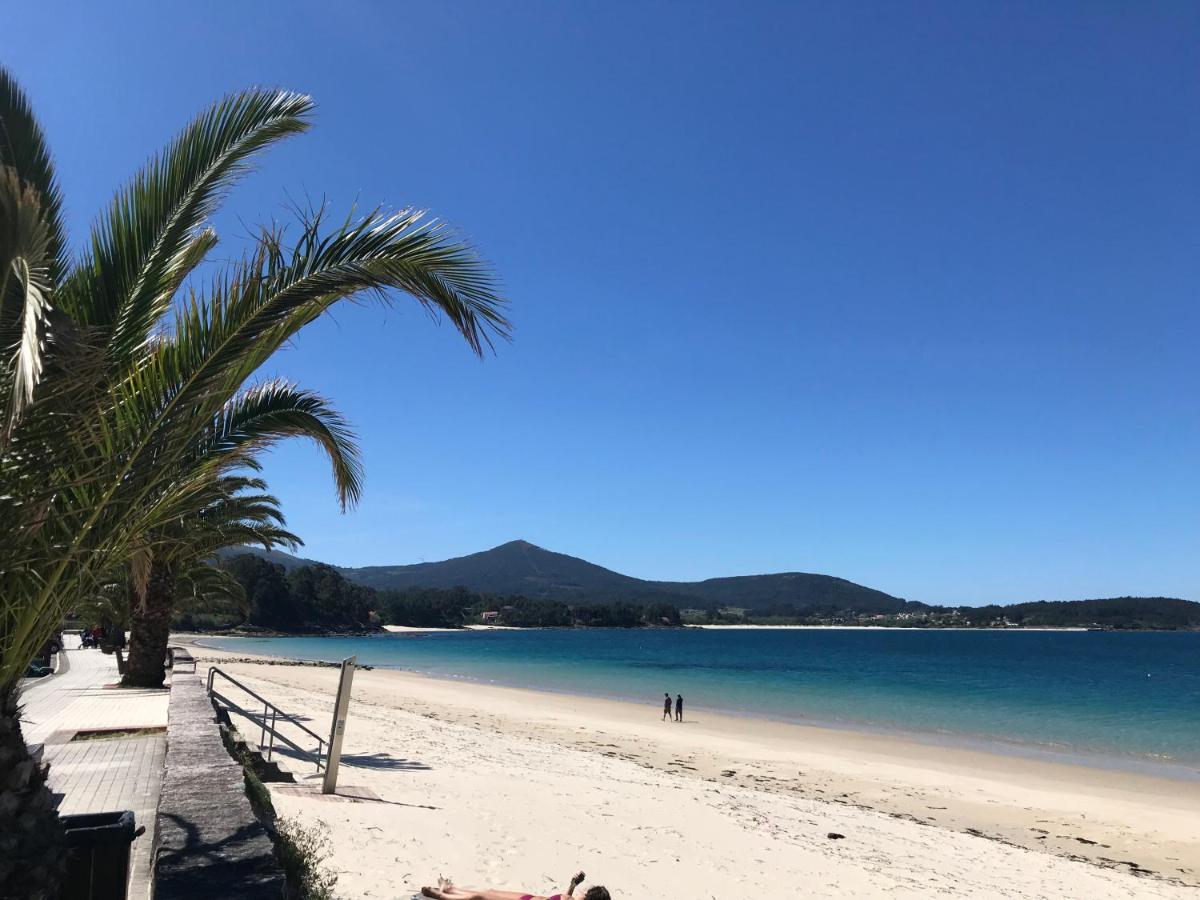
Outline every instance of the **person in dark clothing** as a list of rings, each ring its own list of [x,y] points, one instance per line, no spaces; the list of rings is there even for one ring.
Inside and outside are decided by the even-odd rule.
[[[664,697],[663,720],[670,720],[672,708],[672,701],[669,693],[665,693]]]
[[[678,694],[675,701],[675,722],[683,722],[683,699],[681,694]]]

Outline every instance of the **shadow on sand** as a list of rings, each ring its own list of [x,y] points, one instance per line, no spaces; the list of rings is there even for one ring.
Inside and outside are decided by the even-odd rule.
[[[385,752],[378,753],[343,753],[341,757],[341,765],[367,769],[388,770],[431,771],[431,767],[419,761],[403,758],[397,758]],[[305,754],[301,754],[290,748],[277,744],[274,748],[274,754],[307,762],[312,758]]]
[[[350,754],[344,753],[341,758],[341,764],[355,767],[386,770],[401,770],[430,771],[431,767],[418,761],[404,758],[396,758],[387,753],[357,754]]]

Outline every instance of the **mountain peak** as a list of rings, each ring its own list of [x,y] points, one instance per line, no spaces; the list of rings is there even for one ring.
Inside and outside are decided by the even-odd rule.
[[[509,549],[507,548],[518,549],[528,549],[543,550],[545,549],[528,541],[521,539],[516,539],[497,546],[493,550]]]
[[[750,608],[766,608],[786,604],[815,608],[852,608],[869,611],[894,611],[904,607],[904,600],[830,576],[795,573],[712,579],[704,582],[651,582],[631,577],[570,555],[550,550],[519,538],[487,550],[452,559],[404,566],[375,566],[341,570],[352,580],[371,587],[389,589],[465,587],[482,593],[562,600],[579,604],[611,602],[670,602],[682,607],[734,606]]]
[[[460,586],[487,594],[553,599],[584,605],[617,602],[669,602],[681,607],[709,607],[730,606],[754,609],[783,607],[813,609],[853,609],[863,612],[894,612],[904,607],[904,600],[836,577],[795,572],[707,579],[702,582],[670,582],[648,581],[621,574],[583,559],[543,548],[521,538],[486,550],[448,560],[396,566],[374,566],[338,569],[348,579],[373,588],[400,590],[425,587],[447,589]],[[267,554],[256,552],[289,568],[313,562],[275,551]]]

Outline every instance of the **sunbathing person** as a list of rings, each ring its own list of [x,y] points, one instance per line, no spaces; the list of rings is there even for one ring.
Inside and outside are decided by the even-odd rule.
[[[457,888],[447,879],[439,878],[438,887],[422,887],[421,894],[425,897],[441,900],[567,900],[574,897],[574,891],[585,878],[585,873],[580,872],[573,877],[565,894],[557,894],[547,897],[541,895],[512,891],[489,889]],[[612,900],[609,892],[603,886],[593,886],[583,894],[581,900]]]

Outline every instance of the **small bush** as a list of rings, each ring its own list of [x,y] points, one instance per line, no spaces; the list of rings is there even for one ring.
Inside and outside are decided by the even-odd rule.
[[[328,858],[331,846],[327,826],[323,823],[313,826],[307,826],[295,819],[278,819],[275,824],[277,840],[276,848],[286,876],[285,897],[289,900],[336,900],[335,888],[337,880],[337,874],[322,868],[321,864]]]
[[[248,767],[244,767],[245,790],[255,815],[260,821],[269,826],[275,821],[276,815],[269,790],[253,771]]]

